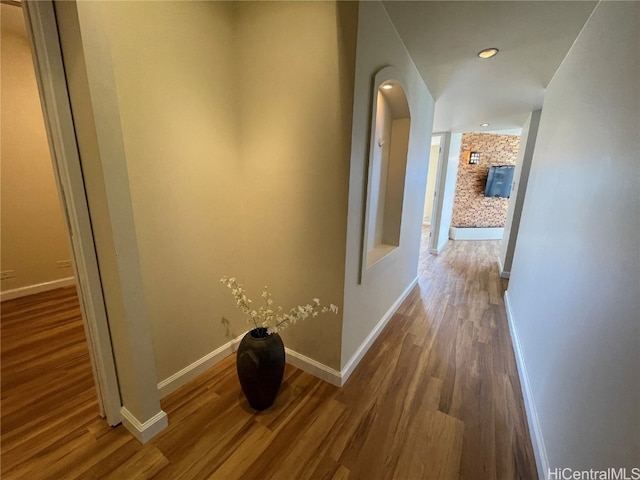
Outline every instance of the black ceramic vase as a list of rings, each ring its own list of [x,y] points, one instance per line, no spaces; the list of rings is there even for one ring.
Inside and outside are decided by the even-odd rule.
[[[272,405],[276,397],[282,381],[285,365],[285,355],[284,346],[281,338],[277,333],[268,335],[263,327],[249,331],[242,339],[237,352],[237,372],[242,389],[251,407],[257,410],[264,410]]]

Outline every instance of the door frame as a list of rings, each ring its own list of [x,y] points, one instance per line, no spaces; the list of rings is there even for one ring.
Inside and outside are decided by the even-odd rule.
[[[110,426],[122,423],[121,409],[122,405],[108,321],[91,221],[68,92],[53,1],[49,0],[21,2],[31,46],[36,77],[53,166],[54,173],[70,236],[75,277],[101,416],[105,417]]]
[[[428,245],[428,249],[431,254],[438,254],[437,244],[438,240],[437,232],[439,231],[442,213],[442,209],[437,207],[442,203],[441,200],[441,179],[445,147],[446,137],[445,133],[432,133],[432,140],[435,136],[440,138],[439,151],[437,162],[435,186],[433,202],[431,215],[430,234]]]

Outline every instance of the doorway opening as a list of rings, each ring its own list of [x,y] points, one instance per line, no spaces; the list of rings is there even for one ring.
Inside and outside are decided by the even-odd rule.
[[[18,466],[25,447],[35,445],[51,431],[64,432],[76,427],[78,421],[85,422],[98,417],[100,410],[75,281],[68,228],[62,208],[47,139],[24,16],[20,5],[1,3],[2,138],[2,272],[1,337],[2,363],[1,367],[2,407],[2,462],[5,473]]]
[[[75,285],[59,291],[52,290],[33,298],[20,296],[26,293],[36,293],[32,288],[18,289],[6,298],[21,297],[11,305],[20,316],[22,307],[46,311],[47,307],[29,305],[41,302],[50,302],[59,294],[63,306],[49,306],[55,315],[68,315],[66,325],[51,328],[62,334],[66,328],[72,329],[83,338],[76,348],[85,348],[84,360],[91,372],[90,389],[95,386],[98,411],[111,426],[121,422],[121,403],[93,236],[68,100],[52,2],[37,2],[30,4],[2,1],[2,62],[11,60],[20,63],[21,68],[2,68],[3,80],[2,102],[3,124],[3,166],[8,159],[5,155],[5,143],[20,136],[5,134],[4,128],[15,128],[27,135],[41,135],[38,155],[45,157],[39,168],[48,165],[49,171],[42,176],[49,179],[48,188],[54,197],[46,202],[49,209],[54,204],[62,204],[61,235],[67,234],[69,238],[62,241],[66,246],[63,258],[54,257],[55,268],[67,269],[68,274],[64,279],[67,284]],[[51,370],[43,349],[35,348],[33,356],[38,370],[47,371]],[[34,203],[43,195],[36,188],[28,187],[17,201]],[[41,232],[32,224],[24,248],[29,247],[29,238],[43,237],[49,242],[51,231],[45,227]],[[62,285],[54,282],[40,282],[37,292]],[[20,128],[20,121],[39,122],[39,131],[30,127]],[[11,108],[5,108],[7,102],[24,102],[30,102],[30,110],[17,103]],[[18,154],[17,162],[32,162],[31,155]],[[13,95],[5,89],[12,84],[20,87],[20,93]],[[28,390],[34,395],[39,395],[37,378]],[[17,278],[26,275],[27,268],[13,268]],[[54,373],[59,375],[75,367],[66,364]],[[41,335],[44,331],[36,332],[36,341],[48,345]],[[61,421],[57,414],[50,419]],[[13,36],[5,40],[5,34]],[[3,341],[3,360],[5,354]]]
[[[428,236],[427,244],[429,253],[434,254],[438,254],[438,234],[443,214],[442,207],[442,194],[444,190],[442,183],[442,173],[444,161],[444,156],[447,139],[445,133],[435,133],[432,136],[426,187],[424,212],[423,215],[423,236]]]

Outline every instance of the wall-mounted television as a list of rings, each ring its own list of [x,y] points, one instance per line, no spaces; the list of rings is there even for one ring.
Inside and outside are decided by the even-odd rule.
[[[510,196],[515,167],[513,166],[494,166],[489,169],[484,195],[486,197],[494,197],[509,198]]]

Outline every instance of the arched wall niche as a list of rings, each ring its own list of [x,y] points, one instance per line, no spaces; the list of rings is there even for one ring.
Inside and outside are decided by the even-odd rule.
[[[385,67],[377,73],[374,80],[372,117],[364,228],[363,236],[361,282],[372,268],[391,258],[400,245],[400,237],[409,136],[411,123],[411,115],[406,93],[406,85],[400,72],[395,67]]]

